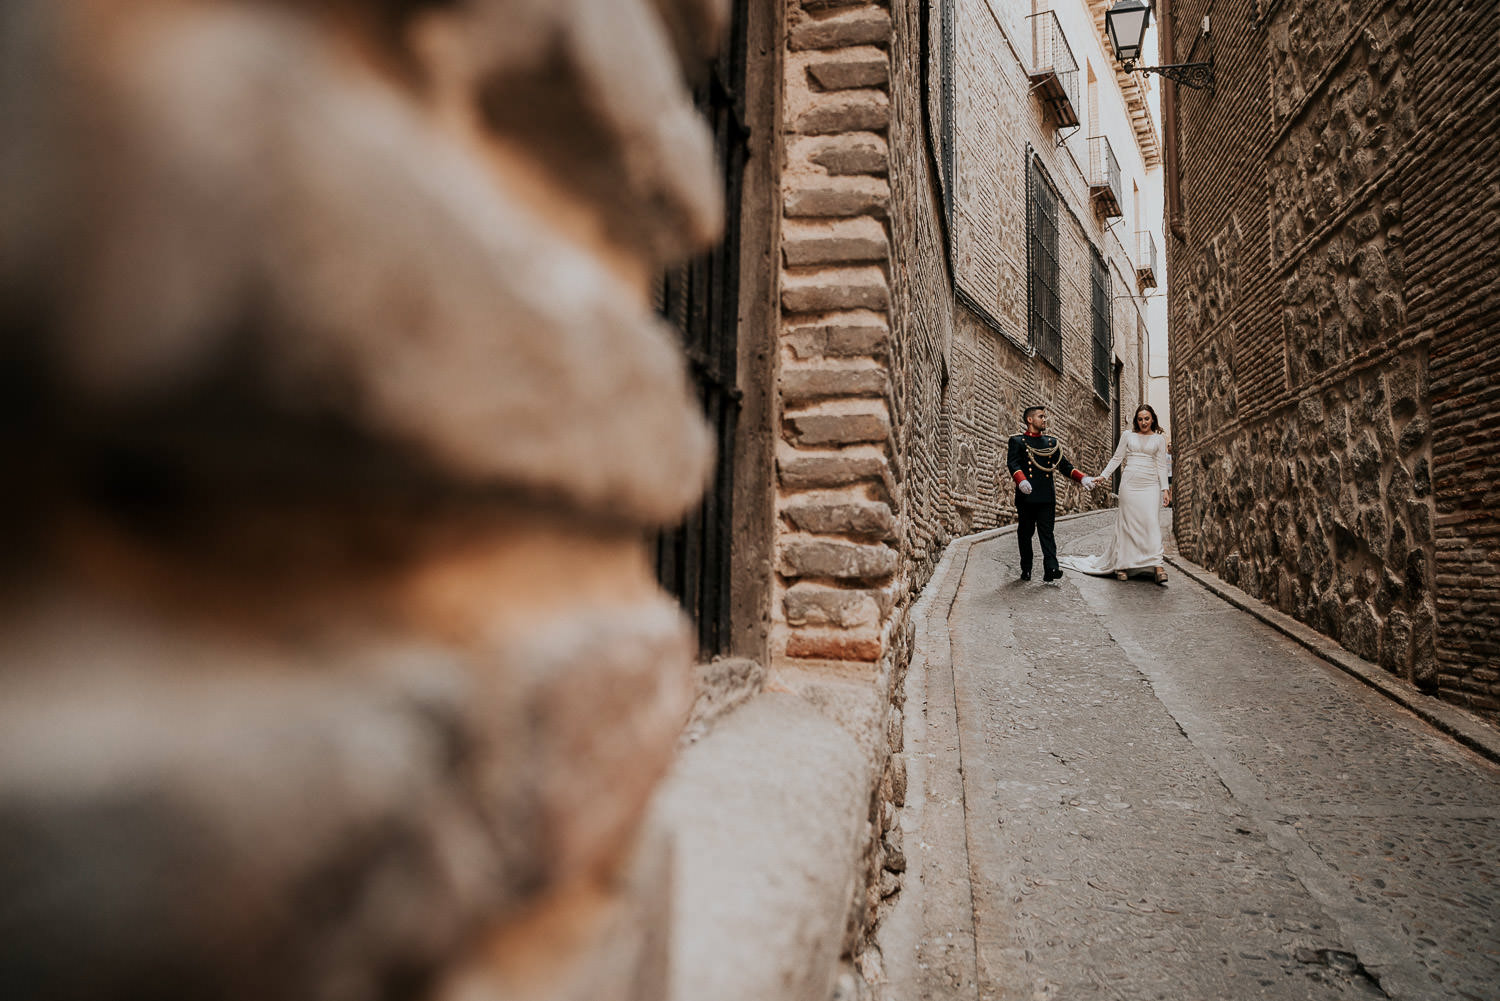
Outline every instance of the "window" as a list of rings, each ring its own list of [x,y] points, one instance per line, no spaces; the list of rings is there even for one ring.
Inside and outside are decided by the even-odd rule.
[[[1058,256],[1058,197],[1034,155],[1029,162],[1028,175],[1027,249],[1028,265],[1029,333],[1031,347],[1058,371],[1062,370],[1060,270]]]
[[[1092,363],[1094,388],[1097,396],[1107,403],[1110,398],[1110,365],[1112,350],[1111,323],[1112,303],[1110,276],[1103,258],[1097,249],[1091,249],[1092,335],[1093,358]]]
[[[699,655],[705,660],[730,649],[733,459],[741,403],[737,380],[740,205],[748,135],[744,114],[747,0],[734,0],[730,38],[708,80],[698,89],[697,102],[713,129],[727,208],[725,237],[719,246],[659,277],[654,290],[656,308],[678,329],[705,417],[718,438],[715,476],[699,507],[679,525],[658,535],[656,558],[658,579],[679,601],[697,628]]]

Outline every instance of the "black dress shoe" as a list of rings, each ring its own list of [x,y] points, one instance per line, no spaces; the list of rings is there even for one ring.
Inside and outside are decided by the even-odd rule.
[[[1019,581],[1030,581],[1032,577],[1030,569],[1023,569],[1020,574]]]
[[[1058,569],[1044,571],[1043,582],[1049,582],[1060,579],[1064,576],[1062,571]]]

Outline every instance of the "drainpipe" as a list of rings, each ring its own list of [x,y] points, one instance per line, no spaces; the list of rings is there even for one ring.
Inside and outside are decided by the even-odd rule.
[[[1166,223],[1168,231],[1179,240],[1186,241],[1178,173],[1177,88],[1175,83],[1164,78],[1162,96],[1164,180],[1164,192]],[[1172,16],[1172,0],[1156,0],[1159,44],[1158,64],[1176,63],[1174,32]]]

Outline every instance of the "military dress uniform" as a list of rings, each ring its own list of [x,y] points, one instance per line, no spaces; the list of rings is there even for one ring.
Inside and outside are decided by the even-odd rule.
[[[1007,467],[1017,486],[1015,501],[1018,514],[1018,543],[1023,580],[1030,580],[1033,557],[1032,534],[1034,530],[1040,539],[1043,557],[1044,580],[1060,579],[1062,573],[1058,563],[1054,533],[1056,494],[1055,475],[1060,474],[1081,482],[1085,475],[1075,468],[1062,451],[1056,437],[1028,433],[1013,436],[1009,439]],[[1031,482],[1032,491],[1029,495],[1022,493],[1018,486],[1023,480]]]

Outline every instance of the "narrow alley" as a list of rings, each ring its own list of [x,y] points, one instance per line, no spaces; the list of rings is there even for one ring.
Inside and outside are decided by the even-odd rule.
[[[976,543],[946,568],[930,614],[925,671],[914,668],[907,699],[928,698],[926,719],[913,709],[907,727],[912,790],[902,823],[910,869],[882,942],[892,997],[1181,999],[1500,998],[1500,768],[1175,570],[1165,589],[1143,579],[1123,583],[1069,572],[1059,585],[1018,582],[1015,537],[1009,531]],[[1112,514],[1068,518],[1057,526],[1062,553],[1086,554],[1102,547]],[[950,599],[945,652],[941,607]]]

